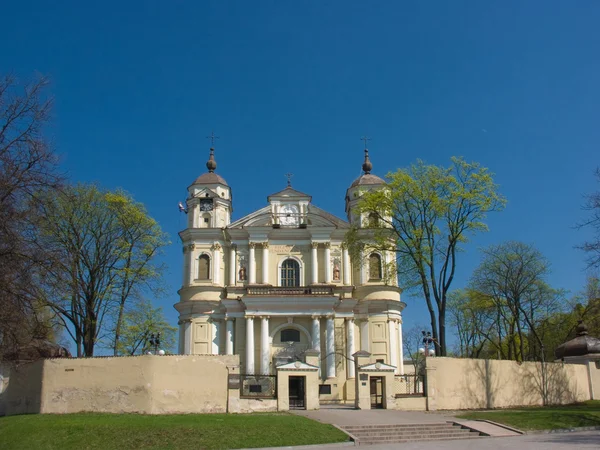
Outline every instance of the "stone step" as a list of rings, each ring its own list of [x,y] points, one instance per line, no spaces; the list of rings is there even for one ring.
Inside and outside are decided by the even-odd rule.
[[[388,428],[398,429],[402,428],[407,429],[421,429],[444,428],[453,427],[454,425],[450,422],[445,422],[443,423],[419,424],[397,424],[375,425],[359,425],[343,426],[344,429],[352,430],[375,429],[390,429]]]
[[[368,432],[352,433],[353,435],[358,437],[377,436],[421,436],[425,435],[432,436],[460,435],[470,434],[472,431],[468,429],[462,429],[459,428],[455,429],[444,430],[430,431],[396,431],[374,432]],[[474,432],[478,434],[480,433]]]
[[[386,443],[405,443],[409,442],[430,441],[460,440],[463,439],[478,439],[482,437],[476,436],[467,435],[465,436],[459,436],[441,437],[431,438],[425,437],[419,438],[397,439],[359,439],[360,445],[379,444]]]

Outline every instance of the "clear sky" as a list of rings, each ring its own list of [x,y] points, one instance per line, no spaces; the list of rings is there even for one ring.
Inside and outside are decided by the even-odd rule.
[[[205,170],[209,144],[205,137],[213,130],[221,137],[216,144],[217,171],[233,188],[234,220],[265,205],[267,195],[285,187],[285,172],[294,172],[293,187],[312,195],[314,204],[344,218],[344,191],[359,174],[363,156],[361,136],[367,134],[375,174],[382,175],[420,159],[446,165],[453,154],[478,161],[492,171],[509,203],[504,212],[489,215],[490,232],[472,241],[460,256],[455,287],[463,287],[479,259],[478,247],[512,239],[534,244],[552,261],[551,285],[575,292],[585,283],[584,256],[573,247],[587,235],[573,227],[582,217],[583,194],[599,189],[592,172],[600,163],[600,57],[600,2],[596,1],[377,1],[223,1],[39,2],[22,0],[6,3],[2,8],[0,73],[12,72],[24,80],[37,72],[50,76],[56,101],[54,125],[50,133],[69,179],[123,188],[145,204],[174,242],[167,250],[169,296],[159,300],[172,323],[177,323],[175,304],[181,281],[182,254],[177,235],[185,221],[176,208],[192,181]],[[403,298],[409,304],[404,313],[405,326],[427,322],[425,304],[418,298]]]

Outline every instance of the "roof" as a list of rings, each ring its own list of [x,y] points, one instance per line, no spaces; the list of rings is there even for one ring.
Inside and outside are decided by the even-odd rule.
[[[563,344],[556,348],[555,353],[556,358],[561,359],[565,357],[582,356],[592,354],[600,354],[600,339],[588,335],[587,327],[580,320],[577,330],[577,337]]]
[[[208,172],[201,175],[195,180],[193,184],[220,184],[228,186],[226,180],[219,175],[213,172]]]
[[[361,185],[375,185],[386,184],[385,180],[375,175],[368,173],[370,174],[364,174],[362,175],[353,182],[350,187],[355,187]]]
[[[268,202],[273,197],[299,198],[307,198],[309,202],[313,198],[309,195],[301,192],[294,189],[290,186],[287,186],[286,188],[280,191],[275,193],[268,196]]]

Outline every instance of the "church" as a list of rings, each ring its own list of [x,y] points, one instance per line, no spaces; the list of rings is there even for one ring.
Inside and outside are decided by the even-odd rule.
[[[239,355],[242,374],[276,375],[276,367],[299,360],[306,350],[318,351],[319,400],[323,402],[345,402],[354,398],[355,371],[353,354],[360,350],[369,352],[373,363],[378,362],[394,367],[395,374],[403,375],[402,312],[404,305],[394,268],[392,276],[385,276],[396,260],[394,252],[365,252],[352,259],[344,243],[345,236],[351,226],[360,226],[372,219],[355,213],[354,209],[363,191],[386,188],[385,180],[371,173],[373,167],[366,148],[361,177],[352,182],[345,193],[346,221],[315,206],[311,196],[293,188],[289,180],[285,189],[268,195],[265,207],[232,222],[232,189],[223,177],[216,173],[217,164],[211,147],[206,171],[189,186],[186,204],[187,228],[179,233],[183,246],[183,282],[175,308],[179,313],[179,354]]]

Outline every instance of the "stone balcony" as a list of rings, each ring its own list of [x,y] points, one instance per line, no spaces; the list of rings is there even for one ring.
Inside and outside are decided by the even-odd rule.
[[[274,286],[246,286],[246,294],[252,296],[299,296],[310,295],[314,296],[316,295],[329,296],[334,295],[334,285],[329,285],[317,286],[284,287]]]

